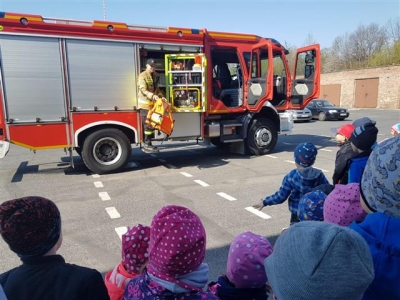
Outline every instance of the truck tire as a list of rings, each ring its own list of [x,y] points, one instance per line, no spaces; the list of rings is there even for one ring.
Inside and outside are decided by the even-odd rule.
[[[263,155],[273,150],[277,142],[278,137],[278,133],[275,125],[272,121],[265,118],[260,118],[258,119],[254,119],[251,124],[248,131],[248,135],[246,141],[246,145],[247,149],[251,154],[258,155]]]
[[[102,129],[94,132],[87,136],[83,144],[82,154],[82,158],[86,166],[93,172],[99,174],[117,172],[124,168],[129,161],[131,154],[131,145],[129,140],[123,132],[117,129],[111,128],[107,129]]]

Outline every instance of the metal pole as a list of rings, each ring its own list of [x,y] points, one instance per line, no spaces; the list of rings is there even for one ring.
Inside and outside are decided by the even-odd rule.
[[[102,1],[103,5],[103,12],[104,22],[106,19],[106,0],[104,0]]]

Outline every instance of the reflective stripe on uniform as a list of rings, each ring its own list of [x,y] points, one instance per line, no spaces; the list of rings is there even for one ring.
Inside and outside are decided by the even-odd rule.
[[[140,97],[138,101],[140,101],[138,102],[144,105],[152,106],[153,105],[153,101],[151,100],[141,98]]]
[[[155,130],[150,130],[152,131],[148,130],[145,130],[144,133],[146,135],[152,135],[153,134]]]

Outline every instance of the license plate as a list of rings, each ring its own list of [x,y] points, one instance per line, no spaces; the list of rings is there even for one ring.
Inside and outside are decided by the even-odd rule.
[[[308,115],[304,114],[302,115],[300,116],[302,117],[308,117]]]
[[[344,113],[339,114],[342,116],[346,116],[348,114]]]

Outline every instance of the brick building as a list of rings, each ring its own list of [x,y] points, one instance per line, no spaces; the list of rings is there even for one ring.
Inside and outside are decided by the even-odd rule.
[[[320,98],[327,99],[333,103],[348,108],[368,108],[391,109],[400,109],[400,65],[385,67],[365,69],[338,72],[321,74],[321,87]]]

